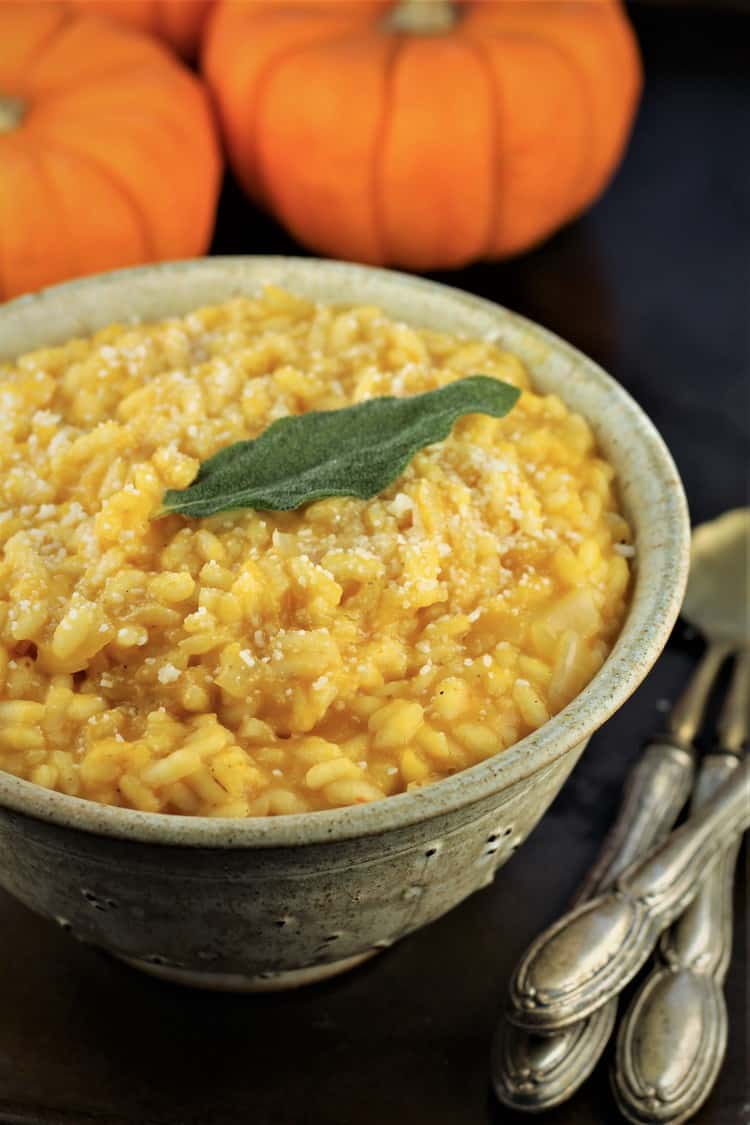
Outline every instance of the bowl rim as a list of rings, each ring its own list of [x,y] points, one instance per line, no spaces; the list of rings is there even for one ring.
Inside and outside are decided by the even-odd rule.
[[[615,645],[603,665],[581,693],[540,728],[497,755],[426,787],[361,806],[264,818],[231,819],[144,812],[105,805],[46,789],[0,771],[0,807],[46,822],[92,834],[152,844],[207,848],[265,848],[322,844],[380,835],[451,813],[482,801],[546,768],[591,736],[625,701],[645,678],[667,641],[682,603],[689,561],[690,526],[686,498],[674,461],[655,426],[622,386],[591,359],[547,329],[493,301],[438,282],[397,271],[323,259],[282,256],[235,256],[182,260],[107,272],[59,284],[15,299],[0,307],[0,343],[4,325],[45,304],[69,301],[103,286],[123,286],[130,278],[162,281],[190,274],[226,279],[234,275],[240,287],[261,283],[263,271],[308,270],[332,283],[340,280],[356,303],[358,280],[386,287],[408,285],[415,294],[440,299],[492,318],[499,329],[533,340],[544,351],[566,360],[576,378],[595,388],[624,424],[629,445],[639,444],[658,485],[662,526],[651,547],[649,585],[641,594],[639,612],[635,614],[633,600]]]

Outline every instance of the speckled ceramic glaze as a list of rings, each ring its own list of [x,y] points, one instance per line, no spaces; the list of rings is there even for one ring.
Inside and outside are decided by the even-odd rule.
[[[596,729],[625,701],[657,659],[678,613],[687,571],[689,528],[685,499],[675,467],[657,431],[622,388],[586,357],[545,330],[485,300],[410,276],[342,263],[280,258],[231,258],[167,264],[89,278],[16,300],[0,308],[0,359],[58,342],[125,318],[159,319],[240,294],[253,294],[267,281],[321,301],[379,304],[389,316],[419,325],[497,341],[524,359],[538,388],[556,393],[591,422],[604,452],[617,469],[623,504],[636,533],[637,563],[634,594],[627,620],[613,652],[587,688],[553,720],[503,753],[433,786],[364,806],[316,813],[243,821],[158,815],[101,806],[36,787],[0,772],[0,883],[19,900],[75,935],[160,976],[212,988],[263,990],[295,985],[343,971],[438,916],[487,883],[543,815]]]

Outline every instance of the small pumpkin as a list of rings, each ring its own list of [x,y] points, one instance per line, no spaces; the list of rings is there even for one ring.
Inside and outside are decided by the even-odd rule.
[[[455,267],[479,258],[499,258],[525,250],[583,210],[603,189],[623,153],[641,88],[641,66],[634,36],[618,0],[479,0],[448,4],[447,0],[407,0],[394,4],[366,0],[318,2],[219,0],[207,29],[202,65],[218,105],[232,167],[247,191],[274,212],[301,243],[331,256],[416,269]]]
[[[155,36],[165,41],[185,58],[193,59],[196,55],[208,13],[214,0],[56,0],[61,4],[80,13],[96,14],[122,23]],[[23,0],[23,2],[36,5],[40,0]],[[0,3],[15,2],[19,0],[0,0]]]
[[[220,159],[216,131],[205,91],[197,79],[160,44],[146,36],[93,16],[77,16],[58,3],[0,4],[0,300],[74,276],[144,262],[193,256],[206,250],[212,231],[220,179]]]

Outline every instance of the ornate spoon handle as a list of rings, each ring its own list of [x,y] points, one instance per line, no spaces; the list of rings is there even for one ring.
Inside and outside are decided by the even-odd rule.
[[[594,897],[613,884],[619,874],[637,859],[663,840],[673,827],[690,794],[694,772],[694,754],[685,748],[663,741],[651,743],[643,752],[627,779],[622,804],[617,817],[605,840],[599,856],[573,898],[571,906],[575,906]]]
[[[624,1116],[636,1123],[683,1122],[697,1111],[710,1093],[723,1062],[727,1035],[727,1012],[722,987],[731,955],[732,929],[732,890],[739,839],[726,852],[678,922],[661,937],[659,962],[629,1007],[620,1028],[613,1077],[614,1095]],[[750,653],[746,652],[739,659],[720,724],[721,744],[725,751],[704,758],[693,801],[693,808],[699,808],[738,767],[738,753],[747,735],[750,694]]]
[[[668,834],[689,797],[694,779],[695,755],[692,742],[701,725],[708,700],[722,665],[732,649],[720,642],[709,644],[682,694],[672,709],[666,737],[654,740],[643,752],[627,779],[620,811],[603,844],[599,856],[574,897],[572,906],[594,897],[613,884],[622,871],[657,844]]]
[[[535,940],[517,969],[511,987],[512,1021],[529,1030],[555,1031],[585,1017],[617,994],[633,977],[646,960],[660,933],[682,912],[697,892],[700,878],[742,831],[750,825],[750,758],[746,758],[710,801],[654,850],[620,875],[612,891],[576,908]]]
[[[727,652],[724,646],[709,646],[669,718],[670,735],[647,746],[628,775],[618,815],[604,841],[598,857],[572,900],[572,906],[590,899],[610,886],[622,870],[667,836],[689,796],[694,774],[695,756],[691,742],[702,721],[706,703]],[[613,999],[585,1019],[553,1035],[542,1036],[524,1031],[501,1018],[492,1044],[491,1073],[497,1098],[508,1106],[534,1111],[557,1105],[573,1094],[593,1071],[610,1037],[616,1016],[617,1002]]]
[[[494,1089],[500,1101],[516,1108],[539,1110],[558,1104],[570,1096],[589,1076],[609,1040],[616,1016],[617,1002],[612,1000],[583,1020],[551,1036],[531,1034],[501,1019],[493,1044],[491,1066]],[[599,858],[575,896],[574,905],[590,898],[610,885],[624,867],[667,836],[688,796],[694,771],[693,754],[667,743],[654,743],[647,747],[629,775],[619,814],[603,845]]]

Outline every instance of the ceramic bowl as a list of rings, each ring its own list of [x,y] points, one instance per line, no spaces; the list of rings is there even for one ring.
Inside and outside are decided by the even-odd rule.
[[[614,650],[586,689],[552,720],[508,750],[433,786],[361,807],[246,821],[170,816],[106,807],[46,790],[0,772],[0,884],[21,901],[76,936],[161,977],[210,988],[269,990],[323,978],[345,970],[441,915],[488,882],[542,817],[597,728],[626,700],[655,662],[677,617],[686,578],[690,531],[684,495],[673,461],[653,425],[623,389],[593,362],[546,330],[490,302],[419,278],[354,265],[307,259],[257,257],[200,260],[133,269],[64,284],[0,307],[0,359],[91,332],[110,322],[134,316],[154,320],[257,290],[266,281],[323,301],[378,304],[391,316],[415,324],[498,341],[524,359],[539,389],[555,393],[589,420],[604,452],[617,469],[623,505],[636,534],[636,575],[631,608]]]

